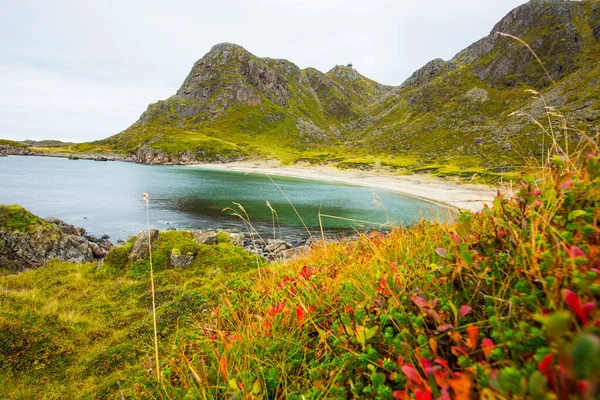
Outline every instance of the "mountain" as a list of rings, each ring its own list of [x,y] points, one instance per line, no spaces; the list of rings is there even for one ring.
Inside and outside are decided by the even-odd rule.
[[[533,0],[512,11],[493,28],[489,35],[460,52],[451,60],[433,60],[417,71],[400,86],[385,86],[365,77],[350,66],[337,66],[326,73],[311,68],[301,69],[287,60],[259,58],[238,45],[226,43],[216,45],[196,63],[175,96],[151,105],[134,124],[119,134],[92,144],[110,147],[131,154],[138,163],[226,162],[248,158],[276,158],[285,163],[303,162],[330,162],[342,167],[370,168],[374,165],[413,171],[428,170],[443,174],[495,173],[520,162],[519,156],[541,154],[544,140],[530,119],[516,116],[515,111],[536,118],[545,117],[544,101],[530,90],[541,92],[546,102],[590,129],[597,127],[600,116],[600,100],[596,89],[600,79],[600,1]],[[502,34],[513,35],[528,43],[543,63],[543,69],[526,45]],[[547,77],[544,67],[555,83]]]

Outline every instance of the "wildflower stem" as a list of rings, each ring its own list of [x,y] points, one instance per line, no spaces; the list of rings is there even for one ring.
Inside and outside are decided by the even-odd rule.
[[[155,291],[154,281],[153,274],[152,251],[151,238],[149,220],[149,200],[148,196],[145,192],[142,197],[144,198],[146,205],[147,235],[148,239],[149,261],[150,265],[150,278],[151,282],[152,304],[153,323],[154,333],[154,342],[155,354],[156,370],[157,380],[161,381],[160,380],[160,371],[158,349],[157,327],[156,318]]]

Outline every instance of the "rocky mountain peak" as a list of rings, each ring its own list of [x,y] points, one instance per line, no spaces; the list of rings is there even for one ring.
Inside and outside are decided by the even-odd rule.
[[[572,17],[572,8],[574,1],[566,0],[530,0],[530,1],[514,9],[510,12],[492,28],[491,35],[499,32],[511,34],[517,36],[522,36],[526,34],[527,30],[536,25],[539,19],[545,15],[552,15],[552,19],[561,23],[567,23],[571,21]]]
[[[226,42],[222,42],[224,43],[219,43],[213,46],[210,50],[203,58],[213,58],[223,56],[227,57],[231,54],[250,54],[250,52],[243,47],[239,45]]]
[[[413,73],[401,86],[402,88],[409,87],[419,87],[424,85],[434,79],[442,73],[455,68],[455,65],[440,58],[431,61],[421,68]]]
[[[329,76],[352,81],[360,80],[361,76],[353,67],[347,66],[337,65],[325,74]]]

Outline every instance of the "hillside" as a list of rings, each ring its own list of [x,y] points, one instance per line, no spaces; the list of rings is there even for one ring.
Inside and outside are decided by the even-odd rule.
[[[600,49],[600,5],[598,1],[533,0],[512,11],[494,27],[489,35],[460,52],[451,61],[435,60],[424,66],[398,87],[384,86],[363,76],[352,67],[338,66],[324,74],[312,68],[301,69],[289,61],[258,57],[235,44],[218,44],[194,64],[190,73],[174,96],[151,105],[133,125],[121,133],[85,147],[112,148],[132,155],[138,163],[228,162],[248,158],[275,158],[285,163],[304,161],[333,163],[341,167],[362,167],[385,166],[402,171],[432,171],[441,174],[472,174],[476,171],[493,173],[506,170],[505,166],[522,164],[525,157],[542,155],[545,140],[528,117],[514,116],[515,112],[536,118],[545,117],[544,101],[533,90],[543,93],[546,104],[566,114],[583,129],[597,130],[600,113],[600,100],[595,89],[600,79],[600,71],[597,66]],[[498,32],[514,35],[529,43],[555,82],[555,87],[533,55],[523,44]],[[574,135],[570,140],[576,143],[579,138]]]
[[[103,261],[84,264],[49,261],[45,267],[0,278],[0,398],[204,398],[264,398],[479,399],[595,399],[600,393],[600,228],[600,160],[597,146],[591,146],[578,157],[552,156],[548,168],[535,176],[524,176],[512,196],[497,197],[492,208],[476,214],[464,212],[451,224],[422,223],[410,228],[365,234],[354,242],[316,243],[311,251],[293,262],[268,264],[231,243],[229,235],[221,235],[211,244],[199,244],[190,231],[152,232],[152,260],[148,255],[147,236],[141,235],[111,250]],[[20,208],[10,206],[0,219],[0,230],[30,232],[46,224]],[[160,374],[153,358],[152,290],[155,294]],[[150,280],[150,264],[154,269],[154,285]]]

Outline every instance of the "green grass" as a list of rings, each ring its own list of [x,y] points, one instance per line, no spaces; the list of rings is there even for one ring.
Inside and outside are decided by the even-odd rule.
[[[476,214],[464,212],[449,224],[423,222],[411,228],[362,235],[358,241],[317,245],[310,253],[290,263],[265,265],[253,255],[231,245],[226,234],[220,234],[218,245],[197,245],[189,231],[162,232],[153,244],[161,376],[158,383],[152,369],[152,317],[148,259],[129,261],[134,239],[112,250],[101,266],[52,262],[44,268],[0,278],[0,397],[20,398],[41,397],[166,398],[219,398],[232,396],[254,398],[413,398],[429,392],[434,398],[448,392],[511,398],[593,398],[599,380],[600,340],[598,301],[600,297],[599,247],[600,165],[597,147],[590,141],[591,151],[581,149],[574,157],[551,156],[550,167],[521,176],[512,194],[495,199],[494,206]],[[171,253],[195,255],[193,263],[187,268],[174,268],[170,262]],[[588,385],[593,392],[587,397],[578,388]]]
[[[27,146],[21,143],[9,140],[4,139],[0,139],[0,146],[8,146],[18,148],[26,148]]]
[[[11,232],[17,231],[30,233],[35,231],[42,227],[51,225],[20,206],[16,205],[4,205],[0,204],[0,229]]]
[[[0,393],[1,398],[27,398],[34,397],[59,398],[67,395],[74,398],[99,397],[113,397],[119,393],[119,385],[126,391],[134,388],[132,379],[145,379],[146,354],[151,354],[152,321],[149,277],[147,267],[148,259],[130,262],[127,257],[133,245],[132,239],[126,244],[114,249],[99,269],[96,263],[81,265],[51,261],[46,267],[16,275],[0,278]],[[264,266],[255,256],[226,242],[212,246],[194,244],[189,232],[162,232],[154,247],[154,259],[159,336],[164,350],[178,334],[190,331],[197,317],[204,314],[208,303],[218,301],[218,289],[235,277],[240,280],[246,272]],[[196,254],[193,264],[186,268],[172,268],[169,257],[173,248]],[[172,329],[179,324],[186,329]]]

